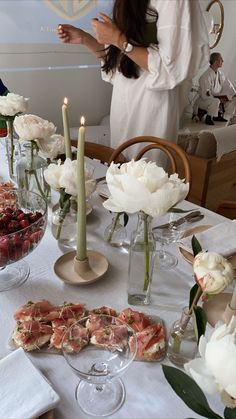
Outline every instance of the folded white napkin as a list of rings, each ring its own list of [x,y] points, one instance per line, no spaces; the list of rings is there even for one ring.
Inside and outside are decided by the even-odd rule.
[[[45,378],[32,363],[24,352],[23,348],[19,348],[0,361],[0,417],[10,419],[23,419],[34,418],[55,407],[55,405],[60,401],[59,397]]]
[[[206,250],[218,253],[225,257],[227,257],[235,253],[236,253],[236,220],[232,221],[227,221],[219,224],[203,232],[195,234],[195,235],[201,246],[203,250]],[[183,238],[180,243],[182,247],[191,252],[192,252],[192,248],[191,243],[192,236],[188,236],[190,237]]]

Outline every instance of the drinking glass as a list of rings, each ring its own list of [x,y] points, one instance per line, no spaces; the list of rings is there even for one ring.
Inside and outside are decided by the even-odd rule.
[[[94,416],[102,417],[110,415],[119,409],[122,405],[125,399],[125,388],[120,376],[124,373],[135,357],[137,344],[135,333],[127,324],[115,317],[100,314],[85,317],[77,321],[65,332],[62,345],[63,355],[73,371],[81,380],[76,388],[75,395],[77,401],[83,411],[88,414]]]

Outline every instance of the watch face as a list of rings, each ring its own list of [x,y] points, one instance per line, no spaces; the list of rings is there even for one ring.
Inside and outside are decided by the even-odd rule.
[[[132,51],[134,47],[133,45],[127,42],[126,41],[123,45],[123,51],[126,53],[128,53]]]

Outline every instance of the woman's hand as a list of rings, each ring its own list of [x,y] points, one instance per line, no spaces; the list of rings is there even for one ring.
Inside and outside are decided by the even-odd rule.
[[[96,39],[99,44],[103,44],[114,45],[120,48],[119,42],[120,40],[121,35],[122,35],[120,31],[117,27],[109,17],[103,13],[99,13],[99,14],[102,19],[102,21],[101,21],[97,19],[96,18],[92,19],[91,24],[95,33]]]
[[[77,44],[84,44],[84,38],[86,34],[84,31],[71,25],[67,24],[59,24],[57,27],[57,33],[62,42],[66,43]]]

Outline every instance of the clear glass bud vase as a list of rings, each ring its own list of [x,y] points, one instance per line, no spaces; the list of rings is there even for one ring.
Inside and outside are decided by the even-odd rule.
[[[44,171],[47,167],[47,163],[45,159],[44,159],[38,155],[38,148],[36,144],[32,141],[24,144],[23,149],[22,155],[17,162],[16,167],[16,171],[17,181],[18,187],[26,190],[35,192],[48,199],[49,199],[50,195],[50,187],[46,182],[43,175]]]
[[[6,121],[7,125],[7,135],[5,139],[6,152],[10,178],[14,181],[16,180],[16,165],[17,161],[20,157],[21,151],[20,143],[18,139],[14,137],[14,132],[13,123],[14,119],[12,118]]]
[[[171,328],[168,343],[167,355],[170,361],[174,364],[181,367],[182,366],[189,361],[195,358],[198,350],[196,334],[195,334],[193,318],[189,311],[188,307],[185,307],[182,312],[182,315],[180,319],[174,322]]]
[[[112,218],[112,222],[106,228],[104,234],[104,238],[107,243],[114,247],[122,247],[125,241],[127,236],[126,229],[121,223],[120,220],[121,213],[114,213]]]
[[[151,222],[152,218],[143,212],[139,212],[138,217],[137,229],[132,233],[131,237],[129,257],[128,299],[128,303],[132,305],[146,305],[150,304],[151,298],[151,287],[153,268],[154,249],[155,249],[153,236],[151,228]]]
[[[67,248],[76,248],[77,226],[76,228],[77,218],[77,202],[71,197],[65,204],[62,208],[58,204],[54,206],[52,210],[51,229],[53,235],[60,245]]]

